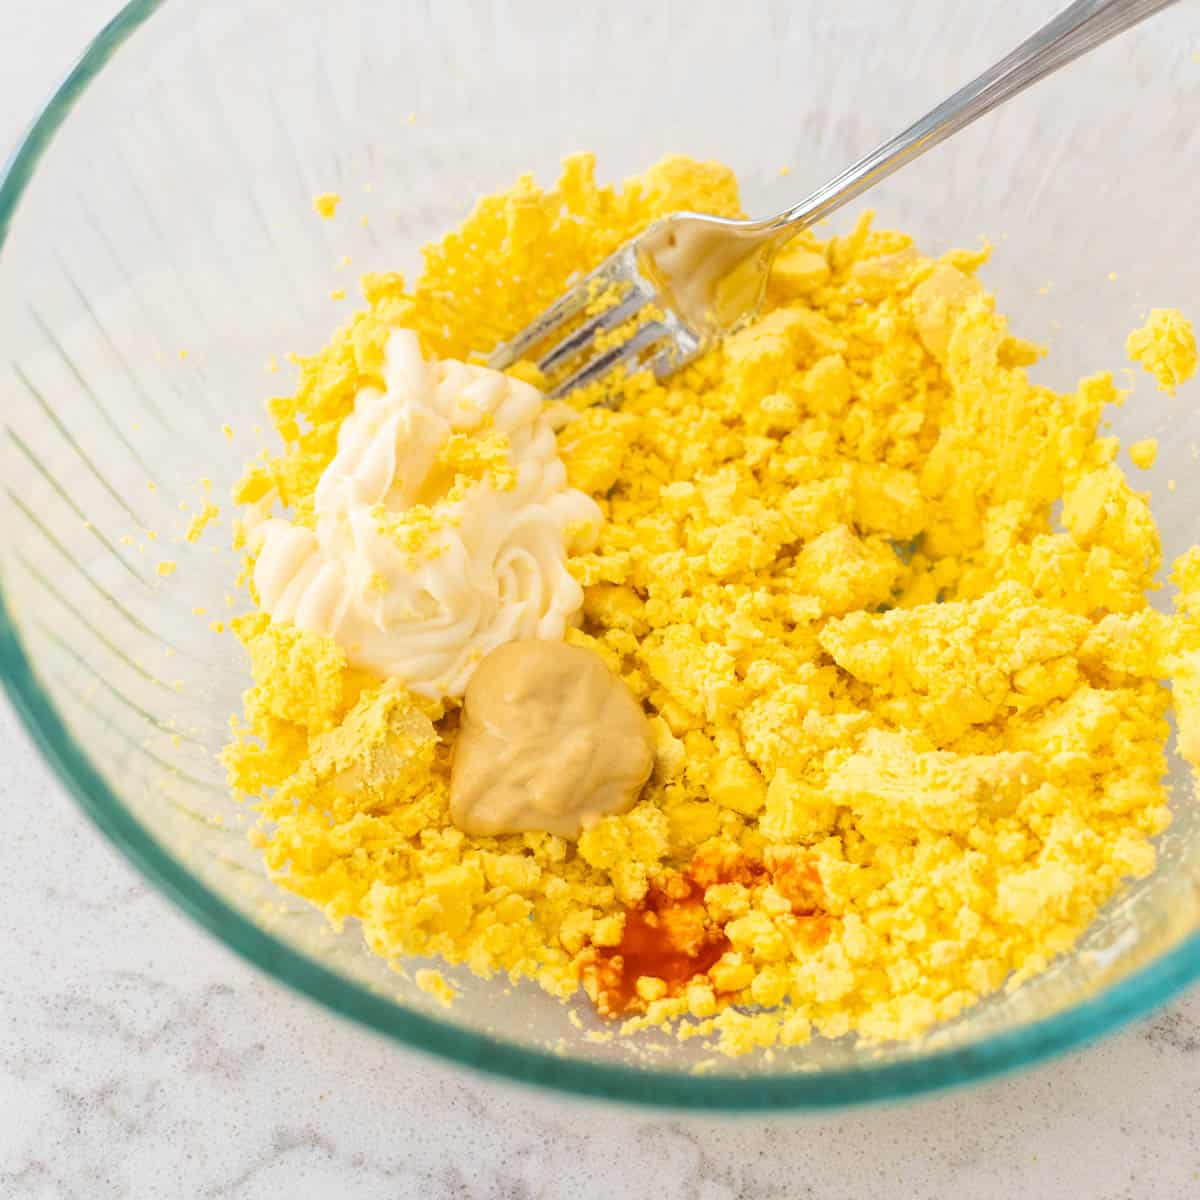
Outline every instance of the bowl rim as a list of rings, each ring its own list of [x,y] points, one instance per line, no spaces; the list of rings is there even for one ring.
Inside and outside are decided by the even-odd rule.
[[[935,1051],[912,1060],[830,1071],[738,1077],[631,1068],[565,1058],[462,1028],[452,1021],[415,1012],[340,975],[261,929],[190,872],[122,803],[88,759],[39,682],[5,598],[0,579],[0,682],[43,757],[91,821],[160,892],[239,956],[316,1003],[411,1048],[506,1079],[569,1093],[648,1106],[721,1111],[802,1111],[890,1100],[995,1076],[1084,1045],[1163,1004],[1200,977],[1200,932],[1192,933],[1169,952],[1094,997],[1018,1029],[997,1033],[969,1046]],[[118,50],[168,0],[130,0],[89,44],[19,141],[0,172],[0,255],[20,202],[44,152],[84,91]]]

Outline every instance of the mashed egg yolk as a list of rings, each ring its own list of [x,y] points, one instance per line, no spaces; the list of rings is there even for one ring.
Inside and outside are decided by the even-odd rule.
[[[1200,760],[1200,549],[1178,560],[1173,615],[1147,602],[1163,555],[1146,496],[1129,485],[1100,422],[1121,395],[1104,370],[1059,394],[1026,373],[1043,351],[1015,335],[976,276],[986,251],[924,255],[903,232],[875,229],[868,214],[845,236],[800,235],[777,260],[760,317],[674,378],[628,378],[611,408],[595,392],[574,397],[581,414],[557,435],[570,485],[592,497],[604,516],[596,545],[569,564],[583,590],[583,625],[565,637],[598,653],[640,701],[654,731],[654,770],[636,805],[569,840],[543,833],[468,838],[450,822],[447,779],[459,716],[455,701],[421,698],[352,665],[334,641],[254,613],[236,622],[254,678],[225,758],[232,782],[262,813],[256,838],[279,884],[321,908],[335,924],[358,920],[369,949],[390,960],[435,955],[481,974],[531,979],[566,1000],[583,987],[602,1012],[708,1037],[726,1053],[851,1033],[870,1040],[916,1037],[1006,983],[1028,978],[1070,947],[1121,885],[1154,869],[1154,839],[1170,822],[1165,758],[1172,694],[1183,754]],[[463,226],[426,250],[424,271],[411,287],[395,274],[364,279],[367,306],[302,366],[298,391],[269,402],[283,450],[250,468],[236,497],[245,506],[281,503],[300,527],[314,524],[313,494],[361,388],[381,385],[386,340],[397,327],[415,330],[427,355],[464,359],[510,337],[591,267],[655,218],[680,209],[739,215],[736,179],[723,165],[671,158],[617,188],[597,184],[590,156],[572,157],[550,191],[524,177],[511,191],[481,199]],[[1196,367],[1180,317],[1168,313],[1131,340],[1131,352],[1174,387]]]

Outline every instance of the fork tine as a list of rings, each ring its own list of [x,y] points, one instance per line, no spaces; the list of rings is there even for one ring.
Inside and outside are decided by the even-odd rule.
[[[550,350],[538,363],[539,368],[544,374],[549,375],[583,350],[601,333],[614,328],[635,315],[651,298],[646,292],[634,285],[627,295],[610,307],[595,314]]]
[[[548,338],[555,330],[584,308],[589,301],[592,277],[588,275],[561,296],[554,304],[523,329],[511,340],[495,348],[488,360],[488,365],[494,369],[503,370],[524,358],[529,350]]]
[[[654,321],[641,326],[629,340],[598,355],[552,389],[548,396],[553,399],[558,399],[575,389],[594,382],[617,367],[623,366],[647,349],[652,347],[670,334],[669,326],[660,321]]]
[[[657,353],[644,365],[644,369],[649,370],[659,382],[693,361],[700,353],[701,343],[697,340],[692,340],[687,344],[682,344],[677,336],[672,338],[668,345]]]
[[[526,356],[530,350],[548,340],[557,330],[591,303],[609,287],[627,281],[634,261],[632,250],[627,246],[621,248],[581,279],[510,341],[496,348],[489,359],[489,366],[502,371]]]

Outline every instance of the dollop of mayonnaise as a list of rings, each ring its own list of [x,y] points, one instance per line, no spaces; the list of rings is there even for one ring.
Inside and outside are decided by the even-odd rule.
[[[384,390],[365,388],[339,430],[337,453],[320,478],[314,497],[315,529],[272,517],[254,529],[259,549],[253,577],[261,606],[272,618],[339,641],[352,664],[401,681],[413,692],[433,698],[462,695],[477,664],[494,648],[514,640],[560,640],[581,611],[583,590],[567,569],[567,558],[593,548],[601,521],[600,509],[587,495],[569,487],[554,435],[572,416],[567,406],[547,405],[538,389],[487,368],[452,360],[426,361],[413,331],[396,330],[387,341]]]

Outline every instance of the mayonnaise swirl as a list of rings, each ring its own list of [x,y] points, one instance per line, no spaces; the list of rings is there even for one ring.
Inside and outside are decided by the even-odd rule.
[[[461,696],[477,663],[496,646],[518,639],[560,640],[582,609],[582,590],[567,568],[568,555],[592,549],[602,520],[599,508],[588,496],[568,486],[554,434],[571,416],[563,406],[547,406],[537,389],[489,369],[452,360],[425,361],[414,332],[397,329],[387,343],[384,391],[363,389],[339,431],[337,452],[319,480],[315,495],[315,530],[273,517],[259,526],[254,582],[262,608],[274,618],[338,640],[352,663],[400,680],[413,691],[430,697]],[[499,483],[491,473],[457,488],[442,455],[454,434],[504,435],[509,478]],[[396,518],[423,533],[418,550],[395,536]]]

